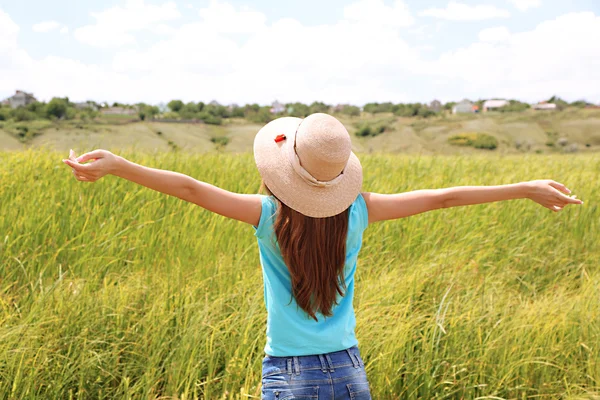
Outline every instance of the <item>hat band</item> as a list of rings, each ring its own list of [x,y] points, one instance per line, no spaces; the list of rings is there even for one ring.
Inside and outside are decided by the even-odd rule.
[[[293,168],[296,173],[308,184],[315,187],[329,187],[337,185],[342,179],[348,163],[346,165],[342,171],[338,176],[331,180],[327,181],[321,181],[317,179],[312,175],[301,165],[299,157],[296,151],[296,135],[294,135],[294,143],[287,143],[287,153],[289,161]]]

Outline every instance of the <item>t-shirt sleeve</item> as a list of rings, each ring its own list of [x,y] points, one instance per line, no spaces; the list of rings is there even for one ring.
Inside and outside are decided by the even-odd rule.
[[[365,200],[364,199],[362,193],[359,193],[359,194],[355,202],[355,210],[359,215],[358,221],[359,220],[361,224],[361,228],[363,231],[367,228],[368,224],[368,211]]]
[[[275,212],[276,205],[270,197],[271,196],[261,195],[261,216],[259,221],[258,226],[252,226],[255,230],[255,236],[259,238],[263,238],[268,231],[269,225],[272,225],[272,217]]]

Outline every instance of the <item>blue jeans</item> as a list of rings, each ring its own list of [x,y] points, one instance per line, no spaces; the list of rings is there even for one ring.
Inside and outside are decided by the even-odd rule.
[[[345,350],[325,354],[293,357],[277,357],[267,356],[263,359],[262,368],[262,400],[279,400],[294,399],[298,400],[313,399],[339,400],[343,399],[362,400],[371,400],[370,390],[362,360],[357,345]]]

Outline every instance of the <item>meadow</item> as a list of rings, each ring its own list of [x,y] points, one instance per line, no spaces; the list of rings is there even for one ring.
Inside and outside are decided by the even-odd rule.
[[[448,140],[451,136],[464,133],[479,132],[494,136],[498,142],[498,148],[493,152],[504,154],[538,153],[551,154],[566,152],[600,152],[600,109],[583,109],[572,108],[559,112],[541,112],[532,110],[509,113],[492,112],[479,114],[444,114],[429,118],[409,117],[399,117],[389,113],[372,114],[364,112],[359,116],[336,115],[352,135],[354,152],[374,153],[449,154],[478,154],[477,150],[465,147],[451,145]],[[241,118],[229,118],[219,126],[200,123],[170,123],[158,121],[134,121],[131,116],[114,116],[106,115],[93,120],[78,120],[0,121],[0,150],[14,151],[30,148],[45,148],[66,152],[71,148],[82,151],[92,148],[124,148],[147,152],[180,150],[195,153],[211,152],[216,150],[233,153],[252,151],[254,135],[264,125]],[[386,128],[384,133],[362,137],[356,135],[364,125]]]
[[[266,316],[257,246],[251,227],[111,176],[91,185],[77,182],[61,161],[67,153],[32,149],[0,154],[0,398],[17,399],[193,399],[259,399]],[[358,339],[375,399],[596,399],[600,398],[600,211],[598,207],[600,154],[499,155],[479,154],[450,156],[359,154],[365,171],[363,190],[387,193],[461,185],[490,185],[549,177],[566,184],[586,204],[554,213],[528,200],[440,210],[404,219],[373,224],[366,230],[358,266],[355,303]],[[121,153],[143,165],[175,170],[234,191],[256,194],[261,183],[250,153],[137,152]]]

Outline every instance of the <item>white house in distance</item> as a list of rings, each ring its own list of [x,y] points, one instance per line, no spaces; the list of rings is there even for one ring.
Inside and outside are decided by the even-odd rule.
[[[25,92],[20,90],[16,90],[16,93],[12,96],[2,101],[2,105],[9,105],[13,108],[22,107],[20,106],[25,106],[32,103],[37,102],[37,99],[30,93]]]
[[[281,103],[278,101],[274,101],[270,110],[272,114],[277,114],[282,113],[286,110],[285,105]]]
[[[540,103],[533,105],[531,108],[535,110],[555,110],[557,109],[556,104],[552,103],[544,102],[540,102]]]
[[[483,103],[483,112],[493,111],[501,108],[509,104],[510,103],[506,100],[502,100],[496,99],[498,100],[488,100]]]

